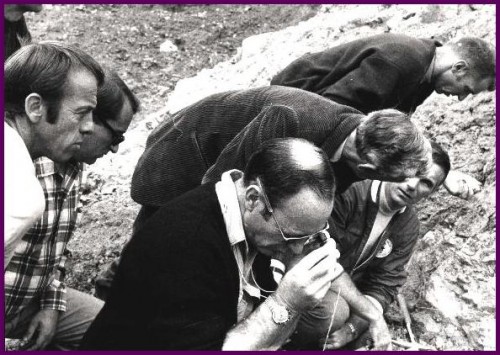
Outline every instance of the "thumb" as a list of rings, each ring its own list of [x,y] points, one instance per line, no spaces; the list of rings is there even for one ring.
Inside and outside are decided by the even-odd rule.
[[[333,349],[337,349],[342,346],[341,345],[339,339],[339,330],[333,332],[329,335],[328,336],[326,340],[323,340],[321,346],[325,345],[325,349],[331,350]]]

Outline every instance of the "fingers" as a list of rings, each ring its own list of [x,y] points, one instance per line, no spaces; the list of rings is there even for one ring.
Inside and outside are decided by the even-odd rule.
[[[39,327],[38,329],[38,333],[33,343],[27,350],[42,350],[46,348],[50,342],[52,338],[52,334],[50,330],[50,329],[43,327]]]
[[[310,309],[323,299],[331,285],[331,281],[335,278],[336,260],[337,252],[333,244],[328,244],[312,252],[297,263],[283,278],[277,290],[284,300],[291,308],[299,311],[305,309]]]
[[[390,333],[384,320],[383,326],[382,326],[377,329],[372,329],[371,333],[372,339],[368,339],[372,341],[373,349],[379,350],[383,350],[387,349],[392,346],[392,342],[391,338]]]
[[[32,321],[29,326],[27,330],[22,339],[22,342],[27,345],[32,343],[32,341],[31,341],[38,326],[38,323]]]
[[[384,339],[385,340],[375,340],[368,338],[366,344],[366,349],[371,350],[388,350],[391,345],[391,342]]]
[[[347,327],[345,324],[341,328],[332,333],[329,337],[326,344],[325,349],[331,349],[329,350],[338,349],[342,347],[353,340],[354,340],[354,337],[352,333]]]
[[[306,270],[310,270],[322,261],[328,257],[333,258],[328,261],[332,262],[332,260],[336,261],[340,255],[338,251],[335,246],[335,243],[331,242],[331,239],[328,239],[326,243],[321,247],[317,249],[312,251],[301,260],[297,265]]]
[[[468,200],[475,194],[481,191],[482,185],[478,180],[471,176],[461,172],[455,171],[450,171],[450,173],[445,181],[445,186],[452,195]]]

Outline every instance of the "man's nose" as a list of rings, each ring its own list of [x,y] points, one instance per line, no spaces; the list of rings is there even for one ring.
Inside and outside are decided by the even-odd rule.
[[[113,153],[117,153],[119,149],[119,145],[111,145],[110,147],[110,151]]]
[[[406,181],[406,183],[409,189],[411,190],[415,190],[417,187],[419,180],[420,179],[415,177],[413,178],[408,178]]]
[[[81,124],[80,127],[80,132],[83,134],[89,134],[93,133],[94,128],[94,124],[93,119],[91,114],[89,114]]]
[[[293,241],[290,241],[287,243],[289,248],[292,252],[293,254],[298,255],[302,253],[304,248],[305,240],[297,240]]]

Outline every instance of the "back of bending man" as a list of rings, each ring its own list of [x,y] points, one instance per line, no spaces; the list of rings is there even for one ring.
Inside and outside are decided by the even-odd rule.
[[[353,107],[365,113],[387,108],[393,108],[410,114],[434,91],[440,94],[457,96],[459,100],[465,99],[469,94],[474,95],[484,91],[491,91],[495,89],[495,57],[493,48],[483,40],[478,38],[463,38],[455,42],[448,43],[443,46],[437,41],[429,39],[421,39],[399,34],[386,33],[359,39],[319,52],[304,55],[291,63],[271,80],[271,85],[279,85],[293,87],[316,93],[333,101]]]

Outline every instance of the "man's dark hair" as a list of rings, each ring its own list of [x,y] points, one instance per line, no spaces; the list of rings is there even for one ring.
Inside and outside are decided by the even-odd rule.
[[[366,120],[361,123],[357,130],[355,142],[358,155],[366,161],[376,166],[378,171],[388,173],[400,173],[409,176],[413,173],[417,175],[426,173],[429,167],[429,147],[424,136],[411,120],[407,114],[393,109],[384,109],[386,110],[375,111],[369,114]]]
[[[97,79],[98,86],[102,85],[104,78],[104,72],[100,65],[89,55],[75,47],[57,42],[43,42],[25,45],[8,58],[4,66],[5,104],[5,111],[13,116],[24,113],[25,98],[32,93],[38,93],[48,104],[47,121],[52,124],[56,121],[59,111],[61,102],[65,94],[65,85],[70,70],[86,69]]]
[[[134,94],[118,75],[115,71],[105,68],[105,77],[104,82],[97,92],[97,104],[95,109],[93,112],[94,117],[108,121],[114,121],[118,119],[122,108],[126,98],[129,100],[133,114],[137,113],[140,107],[140,103],[138,99]]]
[[[335,191],[335,182],[333,172],[327,156],[322,150],[310,142],[303,139],[293,138],[283,138],[266,141],[250,158],[246,166],[244,174],[244,184],[247,186],[258,178],[260,179],[272,206],[278,206],[284,201],[298,193],[304,188],[309,188],[325,201],[332,201]]]
[[[476,74],[479,79],[494,78],[496,73],[495,66],[496,59],[494,49],[485,41],[481,39],[472,37],[465,37],[455,42],[450,44],[451,48],[460,56],[469,62],[472,71]]]
[[[432,159],[433,163],[439,166],[443,170],[444,174],[443,180],[436,184],[436,188],[443,184],[451,168],[450,158],[447,152],[437,143],[431,140],[430,142],[432,149]]]

